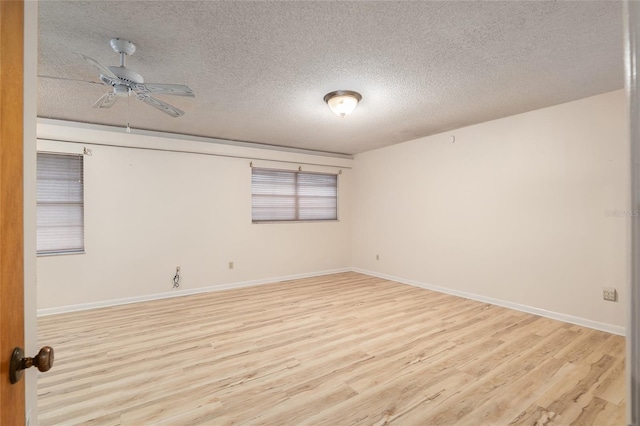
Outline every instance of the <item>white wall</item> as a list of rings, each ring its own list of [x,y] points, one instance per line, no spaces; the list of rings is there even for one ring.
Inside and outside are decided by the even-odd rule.
[[[471,295],[556,313],[569,320],[585,320],[621,331],[625,323],[628,217],[606,217],[605,210],[629,210],[629,160],[624,91],[618,91],[489,122],[357,155],[354,166],[353,225],[353,263],[356,268],[376,274],[395,277],[418,285],[437,286],[454,293]],[[617,303],[602,301],[602,286],[616,287],[620,295]]]
[[[38,3],[34,1],[26,1],[24,5],[25,18],[24,23],[25,44],[24,49],[24,153],[23,161],[24,233],[24,305],[25,352],[31,356],[39,352],[37,333],[36,259],[35,255],[36,247],[36,141],[37,95],[37,69]],[[35,424],[37,417],[37,371],[30,369],[25,372],[25,412],[26,416],[25,424]]]
[[[176,266],[181,266],[183,291],[248,282],[267,281],[281,277],[320,273],[351,267],[350,215],[350,168],[304,165],[302,170],[342,172],[339,178],[339,221],[325,223],[251,224],[251,160],[202,154],[46,141],[39,141],[39,149],[62,152],[81,152],[86,145],[93,154],[85,157],[85,254],[38,257],[38,306],[41,312],[55,312],[76,305],[88,306],[94,303],[151,296],[172,292],[172,279]],[[260,166],[297,169],[298,165],[265,160],[253,161]],[[203,146],[207,144],[166,139],[164,142],[179,149],[188,146]],[[273,151],[270,156],[286,161],[297,155]],[[127,135],[111,133],[112,143],[127,143]],[[333,162],[320,157],[306,156],[320,164]],[[234,261],[234,270],[227,269],[229,261]]]
[[[41,313],[117,300],[171,294],[171,280],[175,266],[182,266],[182,291],[256,282],[347,268],[522,309],[615,332],[623,333],[625,322],[628,217],[607,217],[606,211],[629,211],[629,162],[624,91],[617,91],[360,154],[354,161],[246,148],[259,166],[294,167],[279,161],[300,161],[306,170],[327,168],[305,165],[311,163],[340,166],[340,222],[254,225],[250,221],[250,171],[247,159],[234,158],[241,148],[183,140],[147,139],[111,132],[39,126],[39,136],[54,139],[62,134],[70,141],[92,141],[92,153],[86,160],[86,254],[38,258],[38,306]],[[48,150],[80,150],[86,145],[45,141],[41,143]],[[619,298],[617,303],[602,301],[602,286],[616,287]],[[182,149],[193,153],[117,147],[130,143],[141,148]],[[198,149],[231,157],[196,154]],[[227,268],[229,261],[236,263],[234,271]]]

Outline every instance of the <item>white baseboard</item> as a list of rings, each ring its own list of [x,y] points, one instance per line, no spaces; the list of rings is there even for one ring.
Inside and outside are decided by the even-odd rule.
[[[50,308],[38,309],[37,313],[38,317],[93,309],[148,301],[210,292],[240,288],[280,282],[290,280],[327,275],[352,271],[352,268],[339,268],[341,269],[328,270],[310,273],[299,274],[255,280],[188,289],[145,295],[116,299]]]
[[[38,316],[44,316],[107,307],[196,294],[254,286],[290,280],[347,272],[351,271],[421,288],[491,304],[508,308],[594,329],[624,336],[626,331],[624,327],[595,321],[583,318],[493,298],[407,279],[358,268],[342,268],[331,270],[277,277],[189,289],[116,299],[50,308],[38,309]]]
[[[625,327],[595,321],[566,314],[550,311],[534,307],[493,298],[457,290],[428,284],[413,280],[392,276],[358,268],[352,268],[352,271],[372,276],[418,287],[430,290],[491,304],[541,316],[544,317],[569,323],[610,333],[624,336],[626,331]]]

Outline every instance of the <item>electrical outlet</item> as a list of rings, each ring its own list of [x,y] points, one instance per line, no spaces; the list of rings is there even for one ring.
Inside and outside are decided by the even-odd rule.
[[[612,288],[607,287],[603,288],[603,300],[612,301],[617,301],[617,293],[615,288]]]
[[[180,266],[178,266],[177,265],[175,274],[172,280],[173,282],[173,288],[179,288],[180,286],[181,279],[180,272]]]
[[[234,263],[235,262],[232,261],[228,262],[228,269],[234,269]]]

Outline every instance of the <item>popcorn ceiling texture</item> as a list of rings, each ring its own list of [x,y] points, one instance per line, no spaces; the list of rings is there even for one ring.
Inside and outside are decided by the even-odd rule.
[[[575,2],[305,2],[45,1],[39,3],[38,117],[100,124],[144,129],[353,154],[469,125],[623,88],[622,2],[613,1]],[[139,48],[126,65],[143,75],[146,82],[188,84],[196,93],[196,98],[160,97],[187,112],[176,120],[133,98],[120,100],[110,109],[92,109],[91,105],[109,88],[99,84],[98,72],[76,55],[81,52],[107,65],[118,65],[118,57],[108,44],[113,36],[132,40]],[[324,94],[337,89],[357,90],[364,99],[353,114],[342,120],[330,112],[323,100]]]

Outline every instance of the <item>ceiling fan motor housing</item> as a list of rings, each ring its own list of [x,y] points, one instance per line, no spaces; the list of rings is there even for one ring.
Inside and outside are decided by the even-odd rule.
[[[144,83],[144,80],[142,76],[134,71],[128,68],[117,66],[109,66],[108,69],[114,74],[124,83]],[[101,78],[107,78],[109,82],[113,80],[108,78],[102,75],[101,74]],[[113,83],[108,82],[107,84],[113,85]]]
[[[105,84],[111,86],[115,89],[113,93],[117,96],[124,97],[129,96],[131,91],[131,85],[144,83],[144,80],[142,76],[134,71],[124,67],[114,66],[109,66],[108,68],[114,75],[118,77],[117,79],[100,74],[101,81]]]

